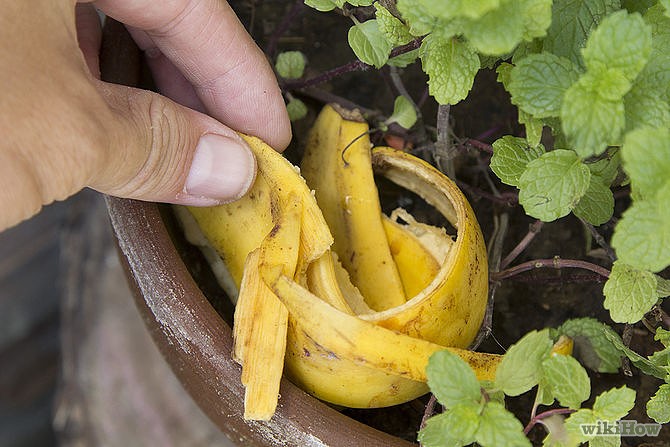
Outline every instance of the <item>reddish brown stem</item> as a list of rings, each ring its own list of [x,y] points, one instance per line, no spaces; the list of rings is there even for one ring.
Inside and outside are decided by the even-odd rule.
[[[334,68],[314,77],[304,80],[300,80],[283,83],[283,90],[298,90],[317,85],[323,83],[347,73],[358,71],[363,71],[370,70],[371,66],[359,60],[355,60],[341,66]],[[404,54],[418,48],[421,44],[423,38],[418,38],[406,44],[395,48],[390,52],[389,58]]]
[[[562,414],[570,414],[576,411],[575,410],[563,408],[548,410],[537,415],[532,418],[524,429],[524,434],[528,434],[533,427],[542,420],[553,415]]]
[[[504,270],[506,268],[525,250],[530,243],[541,230],[543,225],[543,221],[537,220],[532,224],[531,224],[528,232],[525,236],[517,245],[503,260],[500,267]]]
[[[499,272],[491,272],[491,280],[498,281],[512,277],[521,273],[541,268],[552,268],[556,269],[569,268],[574,268],[586,270],[593,272],[605,278],[609,277],[610,271],[601,266],[586,261],[569,259],[562,259],[557,257],[550,259],[538,259],[529,261]]]

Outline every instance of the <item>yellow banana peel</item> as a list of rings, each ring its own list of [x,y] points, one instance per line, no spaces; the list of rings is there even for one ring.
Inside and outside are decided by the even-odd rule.
[[[471,365],[480,380],[492,380],[501,356],[464,350],[475,337],[485,313],[488,285],[485,243],[471,207],[454,183],[430,165],[410,155],[388,148],[370,148],[367,125],[357,114],[326,105],[313,127],[300,171],[258,138],[243,136],[257,157],[258,177],[251,190],[239,201],[211,208],[189,208],[188,219],[194,219],[208,243],[219,253],[238,292],[234,325],[234,357],[242,366],[242,380],[246,388],[245,419],[269,419],[275,411],[282,369],[292,381],[317,398],[343,406],[366,408],[390,406],[410,400],[427,392],[425,367],[432,352],[450,349]],[[454,239],[443,229],[417,222],[406,210],[395,210],[389,218],[382,213],[374,178],[376,173],[415,193],[440,212],[457,232]]]

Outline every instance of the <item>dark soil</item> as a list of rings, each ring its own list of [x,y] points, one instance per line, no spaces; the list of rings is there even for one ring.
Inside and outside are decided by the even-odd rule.
[[[530,330],[558,326],[567,319],[588,316],[612,324],[603,306],[602,281],[574,270],[537,269],[503,281],[495,293],[492,333],[479,348],[483,351],[501,353]],[[356,59],[345,38],[352,21],[335,13],[319,13],[307,7],[299,7],[302,1],[257,0],[231,2],[245,24],[260,44],[271,51],[300,50],[308,56],[307,78]],[[502,248],[503,257],[525,236],[534,220],[526,215],[520,206],[490,199],[494,187],[504,194],[514,195],[514,189],[500,184],[487,167],[488,154],[463,144],[457,164],[457,178],[476,212],[485,237],[489,242],[494,230],[494,221],[504,214],[509,216],[509,226]],[[504,134],[523,135],[509,98],[496,81],[494,72],[485,70],[478,75],[471,97],[451,109],[451,122],[455,145],[472,138],[489,144]],[[591,240],[581,222],[571,216],[545,225],[533,241],[513,264],[540,258],[584,259],[610,269],[611,263]],[[390,114],[395,93],[386,72],[370,71],[345,74],[317,87],[319,94],[333,94],[366,108]],[[404,405],[384,410],[341,410],[355,419],[409,440],[415,440],[428,397]],[[591,373],[593,396],[607,389],[625,384],[637,391],[638,401],[628,418],[649,423],[644,406],[659,384],[657,380],[640,374],[633,367],[632,375]],[[294,124],[294,142],[287,152],[288,157],[297,159],[307,130],[323,104],[311,94],[300,96],[311,107],[308,117]],[[425,96],[426,79],[416,63],[401,72],[408,91],[417,102]],[[639,323],[631,328],[631,347],[642,354],[649,354],[658,348],[651,333]],[[528,421],[534,395],[529,394],[508,400],[508,406],[524,424]],[[670,431],[666,428],[658,439],[625,438],[622,446],[640,445],[653,446],[670,445]],[[382,187],[380,193],[391,208],[399,199],[405,206],[414,204],[416,199]],[[437,106],[429,97],[422,108],[425,125],[435,126]],[[529,436],[539,446],[546,432],[538,425]],[[429,159],[430,152],[418,140],[416,154]],[[613,226],[610,222],[597,230],[607,239]],[[208,286],[207,291],[221,306],[221,293]],[[612,325],[621,334],[623,325]],[[290,21],[284,18],[294,8]],[[277,34],[277,27],[284,27],[282,34]],[[435,217],[428,214],[424,217],[429,221]],[[381,140],[381,135],[373,135],[373,139]],[[201,265],[195,258],[191,265]]]

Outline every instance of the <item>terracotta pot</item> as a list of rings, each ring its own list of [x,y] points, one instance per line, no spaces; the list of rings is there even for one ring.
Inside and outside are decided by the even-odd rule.
[[[241,368],[231,359],[232,339],[231,328],[215,310],[196,283],[176,248],[159,205],[131,200],[106,198],[112,226],[118,242],[121,260],[134,291],[139,310],[157,345],[181,383],[212,421],[235,443],[241,446],[260,446],[407,447],[413,444],[369,427],[346,416],[303,392],[287,380],[282,380],[278,410],[270,422],[244,421],[243,416],[244,389],[240,381]],[[104,80],[133,85],[139,73],[138,55],[123,27],[110,20],[106,26],[101,62]]]

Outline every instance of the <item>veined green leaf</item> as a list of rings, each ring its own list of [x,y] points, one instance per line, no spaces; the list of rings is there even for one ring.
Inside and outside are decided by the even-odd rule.
[[[657,302],[657,278],[650,272],[636,269],[617,260],[613,266],[610,276],[603,289],[605,297],[604,307],[610,311],[611,318],[616,322],[624,322],[633,323],[639,321],[651,308]]]
[[[610,86],[601,84],[602,78],[590,76],[583,76],[567,90],[564,96],[560,114],[563,129],[572,147],[584,158],[600,154],[605,151],[608,145],[618,142],[625,127],[625,112],[622,100],[611,99],[612,92]],[[609,97],[604,97],[601,93],[603,87],[610,92]],[[614,89],[618,85],[621,93],[621,84],[615,84]],[[623,91],[621,97],[627,92]]]
[[[668,223],[670,216],[670,211],[667,205],[670,201],[670,180],[667,184],[658,194],[658,201],[635,201],[623,214],[622,218],[617,224],[612,240],[612,245],[615,249],[618,257],[622,262],[653,272],[658,272],[670,264],[670,227]]]
[[[606,17],[589,37],[583,52],[583,58],[588,71],[617,68],[630,81],[634,80],[646,64],[652,49],[652,33],[650,28],[638,13],[628,14],[624,9]]]
[[[275,66],[276,71],[282,78],[289,79],[296,79],[303,76],[305,65],[305,56],[299,51],[286,51],[278,54]]]
[[[636,391],[625,386],[618,388],[613,388],[604,392],[597,396],[593,406],[593,412],[600,419],[608,421],[616,421],[626,416],[633,407],[635,403]]]
[[[502,390],[509,396],[516,396],[522,394],[537,385],[541,374],[541,365],[544,359],[548,357],[552,347],[552,343],[547,331],[533,331],[527,334],[507,350],[496,372],[495,383],[498,388]]]
[[[392,46],[379,29],[377,20],[373,19],[353,26],[349,29],[348,40],[350,46],[358,58],[365,63],[379,68],[383,66],[388,59]]]
[[[573,339],[574,343],[574,356],[580,359],[583,364],[592,370],[604,373],[616,373],[621,365],[622,354],[609,339],[611,338],[620,340],[620,336],[607,325],[593,318],[578,318],[569,320],[560,326],[557,330],[559,335],[566,335]]]
[[[504,136],[493,143],[493,155],[491,159],[490,167],[503,183],[514,186],[518,186],[520,178],[529,163],[545,153],[544,147],[540,145],[535,147],[530,147],[525,139],[511,136]]]
[[[658,423],[667,424],[670,420],[670,384],[662,384],[659,388],[655,395],[649,400],[646,406],[647,414]]]
[[[538,118],[559,116],[564,94],[573,83],[577,81],[579,74],[575,65],[567,59],[548,53],[532,54],[519,61],[510,73],[509,91],[512,96],[512,102],[524,111]]]
[[[403,23],[381,4],[379,3],[375,3],[377,23],[380,31],[393,46],[405,45],[414,39],[407,26]]]
[[[590,33],[606,15],[612,13],[620,8],[619,0],[554,0],[552,11],[552,22],[544,41],[544,50],[569,59],[579,67],[584,67],[581,52]]]
[[[587,190],[590,180],[590,172],[587,166],[582,163],[577,155],[573,151],[563,150],[553,150],[530,162],[519,180],[519,200],[527,214],[547,222],[555,220],[568,214],[577,204]]]
[[[630,179],[633,190],[642,200],[652,200],[658,192],[670,179],[670,131],[666,128],[653,128],[645,126],[628,133],[625,138],[622,153],[623,166]]]
[[[464,362],[461,358],[446,350],[437,352],[430,357],[426,371],[428,379],[428,384],[432,392],[440,403],[449,408],[464,404],[469,404],[476,405],[481,399],[481,388],[474,372],[468,364]]]
[[[525,435],[523,431],[523,425],[512,413],[505,409],[504,405],[496,402],[489,402],[484,408],[478,429],[475,435],[476,442],[483,447],[490,447],[511,446],[518,447],[531,447],[531,443]]]
[[[586,371],[574,357],[566,355],[556,354],[550,356],[543,361],[542,366],[542,373],[543,383],[549,385],[552,394],[559,402],[563,406],[573,409],[579,409],[582,402],[589,398],[591,391],[590,380]]]
[[[602,225],[610,220],[614,211],[614,197],[611,189],[603,180],[595,175],[591,175],[589,185],[585,193],[581,198],[573,210],[573,212],[577,217],[581,218],[595,226]]]
[[[444,40],[436,36],[430,35],[424,39],[421,48],[420,55],[424,72],[428,74],[429,78],[428,82],[430,94],[441,104],[456,104],[466,97],[472,87],[475,76],[480,67],[479,57],[473,49],[466,43],[462,42],[455,38]]]
[[[464,21],[464,26],[463,33],[473,47],[480,53],[484,55],[504,55],[511,52],[523,39],[524,29],[524,18],[521,12],[519,3],[507,1],[503,3],[497,8],[490,11],[475,19]],[[469,2],[473,4],[478,2]]]

